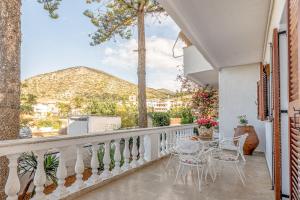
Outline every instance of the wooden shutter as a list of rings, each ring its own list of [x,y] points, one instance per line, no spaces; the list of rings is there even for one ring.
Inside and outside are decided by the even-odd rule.
[[[281,143],[280,122],[280,74],[279,61],[278,30],[274,28],[273,33],[273,42],[272,63],[272,72],[273,76],[272,80],[273,106],[273,138],[274,144],[273,142],[274,160],[274,184],[275,196],[275,200],[280,200],[281,198]]]
[[[300,139],[300,132],[296,127],[294,115],[295,113],[294,109],[300,109],[299,96],[299,71],[300,73],[298,60],[299,54],[298,48],[299,44],[298,35],[299,37],[299,19],[299,0],[289,0],[288,3],[288,65],[289,74],[288,78],[289,88],[288,86],[289,94],[289,120],[290,156],[290,200],[300,200],[299,191],[299,174],[300,172],[299,167],[299,163],[300,155],[299,157],[300,149],[299,143]]]
[[[267,88],[268,80],[267,69],[268,65],[263,65],[261,62],[260,67],[260,79],[257,83],[257,94],[258,118],[260,120],[266,120],[266,118],[268,114],[268,93]]]

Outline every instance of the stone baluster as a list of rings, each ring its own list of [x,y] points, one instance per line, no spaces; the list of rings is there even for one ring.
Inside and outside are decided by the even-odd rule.
[[[37,157],[37,167],[34,178],[34,184],[36,187],[35,191],[36,193],[34,197],[35,200],[41,200],[45,199],[45,194],[43,193],[45,182],[46,184],[46,176],[44,168],[44,157],[45,151],[39,151],[35,152],[35,154]]]
[[[165,135],[164,131],[161,135],[161,155],[166,155],[165,147],[166,147],[165,139]]]
[[[166,134],[165,141],[165,150],[166,154],[167,154],[171,153],[169,152],[170,142],[170,133],[171,132],[167,131],[164,133]]]
[[[66,188],[64,184],[65,184],[65,179],[67,176],[67,169],[65,163],[65,150],[66,149],[62,148],[58,150],[60,150],[59,163],[56,174],[57,180],[58,178],[57,183],[58,185],[56,191],[55,189],[54,195],[58,198],[65,196],[67,193],[68,195],[68,190]]]
[[[116,139],[114,143],[115,147],[114,157],[115,165],[113,171],[112,170],[113,175],[117,175],[120,174],[121,170],[120,165],[121,158],[120,147],[120,139],[117,139],[117,141]]]
[[[94,184],[98,182],[99,180],[98,171],[99,163],[98,156],[98,152],[99,148],[98,143],[93,143],[92,146],[92,155],[91,162],[92,174],[90,178],[89,177],[89,182],[92,184]]]
[[[85,185],[84,181],[83,180],[84,165],[82,153],[82,145],[78,145],[77,148],[77,155],[75,167],[76,179],[76,183],[75,181],[74,186],[76,189],[80,189],[84,187]]]
[[[135,135],[133,138],[132,154],[132,160],[130,164],[132,168],[134,168],[138,166],[137,157],[138,153],[137,144],[137,138]]]
[[[139,135],[140,143],[139,150],[139,154],[140,156],[138,161],[139,165],[143,165],[145,162],[144,155],[145,151],[144,146],[144,137],[142,134],[140,137]]]
[[[109,170],[111,161],[110,154],[110,141],[106,141],[104,147],[104,157],[103,157],[104,171],[101,173],[100,178],[103,180],[107,179],[111,176],[111,172]]]
[[[5,187],[5,193],[7,196],[7,200],[17,200],[18,198],[18,193],[20,189],[20,183],[17,170],[18,164],[18,159],[19,155],[17,154],[13,154],[15,155],[8,155],[7,157],[9,161],[8,167],[9,169],[9,173]]]
[[[129,142],[129,138],[125,138],[125,144],[123,154],[124,159],[124,163],[122,167],[122,171],[126,171],[130,169],[131,168],[129,162],[130,157]]]

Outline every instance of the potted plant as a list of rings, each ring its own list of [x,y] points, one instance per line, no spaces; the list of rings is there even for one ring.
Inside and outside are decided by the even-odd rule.
[[[203,117],[205,118],[200,118],[196,121],[198,125],[198,129],[199,137],[203,139],[212,139],[213,135],[213,128],[217,126],[218,126],[218,122],[213,119],[208,117]]]
[[[242,115],[238,116],[238,117],[240,125],[245,126],[247,126],[248,122],[247,117],[246,115]]]

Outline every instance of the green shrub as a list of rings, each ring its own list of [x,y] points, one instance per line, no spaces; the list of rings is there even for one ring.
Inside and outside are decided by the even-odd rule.
[[[169,112],[171,117],[174,118],[181,118],[181,124],[188,124],[193,123],[194,119],[191,108],[187,107],[173,107]]]
[[[153,122],[153,126],[155,127],[164,126],[169,126],[170,124],[170,117],[169,113],[161,112],[155,112],[151,114]]]
[[[192,110],[189,108],[184,108],[186,107],[182,108],[181,113],[181,124],[188,124],[193,123],[194,119],[194,117],[192,113]]]

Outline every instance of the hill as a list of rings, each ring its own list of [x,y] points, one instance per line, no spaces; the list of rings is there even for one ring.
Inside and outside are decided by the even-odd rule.
[[[78,67],[74,67],[34,76],[23,81],[22,84],[22,94],[33,94],[39,99],[48,99],[64,101],[68,101],[76,97],[95,98],[120,100],[118,99],[128,99],[130,96],[137,95],[137,85],[99,70],[94,69],[87,67],[80,66]],[[156,90],[152,88],[147,88],[147,98],[167,98],[170,93],[162,90]]]

